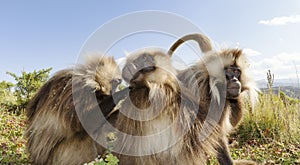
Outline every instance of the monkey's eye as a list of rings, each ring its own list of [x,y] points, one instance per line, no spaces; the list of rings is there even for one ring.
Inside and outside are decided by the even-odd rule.
[[[155,66],[155,62],[152,56],[148,54],[143,54],[142,56],[134,60],[133,63],[136,65],[138,69],[141,69],[146,67]]]
[[[241,72],[239,68],[234,66],[229,66],[231,67],[227,67],[223,70],[225,70],[225,73],[226,77],[230,79],[234,77],[239,78],[241,74]]]
[[[225,68],[225,72],[228,73],[232,73],[232,68],[228,67],[229,68]]]
[[[239,78],[239,77],[241,73],[242,72],[238,69],[235,69],[234,72],[234,76],[238,78]]]

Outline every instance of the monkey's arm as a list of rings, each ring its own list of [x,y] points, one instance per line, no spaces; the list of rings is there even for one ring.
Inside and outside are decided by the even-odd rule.
[[[239,123],[242,118],[243,114],[243,111],[241,103],[238,99],[233,99],[235,100],[231,99],[233,100],[229,100],[231,108],[230,122],[233,127],[236,127],[238,123]]]
[[[100,103],[99,102],[99,106],[102,112],[105,117],[109,114],[118,103],[127,96],[128,96],[129,90],[129,88],[127,87],[120,91],[116,92],[111,95],[107,96],[96,96],[98,100],[101,99],[102,99]]]
[[[217,157],[218,161],[220,164],[233,165],[234,163],[232,158],[231,158],[227,142],[228,141],[226,137],[222,137],[224,138],[220,138],[219,145],[220,145],[217,149],[218,152]]]
[[[119,102],[120,101],[126,97],[130,89],[126,88],[122,90],[117,92],[112,95],[104,95],[101,93],[96,91],[96,93],[91,93],[91,89],[87,90],[82,90],[82,91],[81,95],[75,95],[75,103],[77,103],[78,109],[77,107],[78,122],[80,119],[80,122],[86,132],[94,137],[98,136],[100,132],[99,131],[103,125],[107,122],[108,116],[108,115],[112,110]],[[98,102],[99,103],[95,102],[95,94],[96,94],[96,98]],[[82,97],[84,97],[86,101],[82,101]]]

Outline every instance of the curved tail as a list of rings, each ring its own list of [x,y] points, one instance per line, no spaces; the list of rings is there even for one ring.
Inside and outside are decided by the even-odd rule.
[[[176,41],[170,48],[167,55],[172,56],[175,50],[183,43],[189,40],[193,40],[197,42],[202,52],[204,52],[204,53],[212,50],[212,47],[210,39],[206,36],[198,33],[192,33],[194,34],[189,34],[184,36]]]

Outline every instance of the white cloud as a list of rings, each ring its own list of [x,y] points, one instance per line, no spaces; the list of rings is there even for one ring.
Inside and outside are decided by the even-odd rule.
[[[293,15],[289,16],[285,16],[279,17],[275,17],[270,20],[260,20],[259,23],[260,24],[268,25],[273,26],[284,25],[294,23],[300,23],[300,15]]]
[[[251,65],[251,69],[253,72],[255,78],[258,79],[266,79],[266,73],[269,69],[273,74],[274,72],[275,79],[293,79],[297,77],[296,72],[296,67],[297,69],[298,74],[300,74],[300,53],[288,53],[284,52],[279,54],[278,54],[269,58],[265,58],[259,61],[252,60]]]
[[[261,52],[259,52],[255,50],[248,48],[244,48],[243,51],[247,56],[256,56],[261,55]]]

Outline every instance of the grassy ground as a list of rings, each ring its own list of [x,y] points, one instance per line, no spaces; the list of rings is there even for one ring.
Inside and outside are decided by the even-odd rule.
[[[243,121],[236,131],[236,132],[231,135],[231,154],[234,159],[251,159],[264,164],[300,164],[300,108],[299,101],[288,97],[282,94],[280,95],[275,95],[265,94],[260,96],[260,101],[255,108],[254,113],[246,113]]]
[[[26,142],[23,137],[23,134],[25,130],[26,126],[26,116],[22,115],[17,116],[13,114],[7,112],[2,109],[0,109],[0,164],[29,164],[29,160],[25,150],[25,142]]]
[[[265,94],[260,96],[260,102],[256,107],[254,113],[246,112],[244,118],[243,122],[231,136],[230,141],[231,154],[234,159],[245,159],[254,160],[262,164],[300,164],[300,105],[297,100],[288,98],[286,96]],[[23,135],[26,125],[26,121],[25,116],[22,114],[18,116],[7,112],[2,108],[0,111],[0,164],[29,164],[30,162],[25,150],[25,142]],[[209,164],[216,164],[216,160],[212,159]]]

